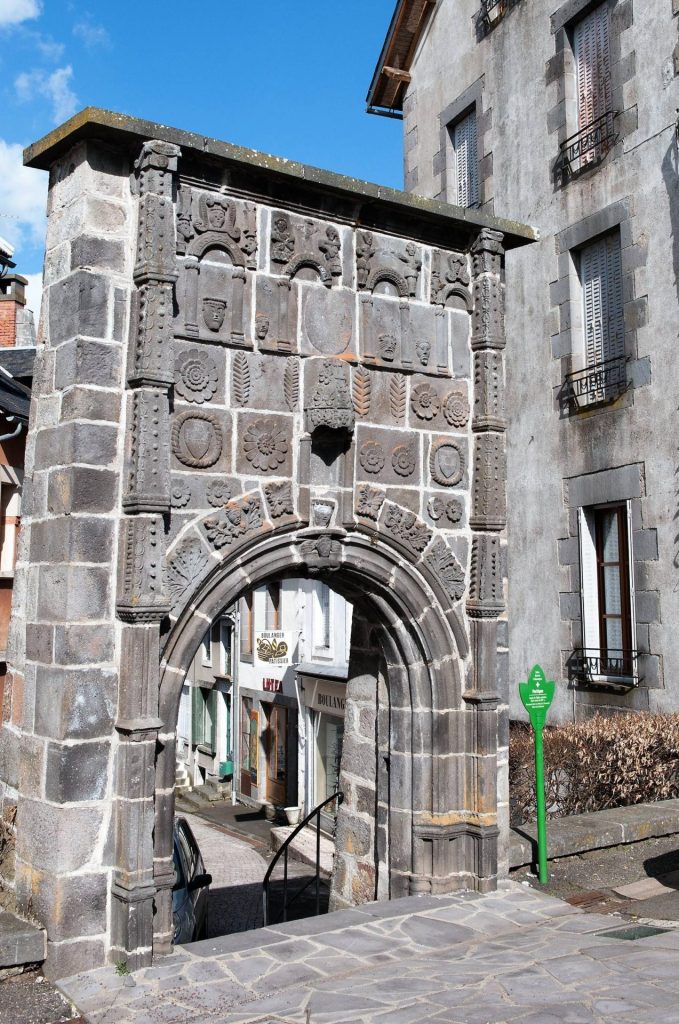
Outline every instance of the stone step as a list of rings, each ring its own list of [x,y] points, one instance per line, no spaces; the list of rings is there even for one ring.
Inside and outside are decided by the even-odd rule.
[[[316,860],[316,828],[306,827],[295,838],[288,849],[288,856],[297,861],[315,868]],[[329,879],[332,873],[335,847],[334,841],[321,833],[320,842],[320,876]],[[294,831],[294,826],[282,826],[271,828],[271,848],[274,853],[278,851],[286,840]]]
[[[175,805],[178,812],[182,812],[193,813],[202,811],[210,804],[194,791],[179,791],[176,795]]]
[[[46,934],[44,930],[24,921],[8,911],[0,910],[0,970],[42,963],[46,955]]]

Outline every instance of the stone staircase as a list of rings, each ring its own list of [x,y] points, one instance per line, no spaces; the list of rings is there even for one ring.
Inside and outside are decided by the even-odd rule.
[[[175,791],[177,794],[187,792],[192,789],[187,768],[184,762],[177,760],[176,764],[175,785]]]
[[[177,812],[190,813],[199,813],[213,804],[230,799],[231,793],[231,783],[209,782],[199,786],[196,786],[189,790],[185,789],[175,789],[175,808]]]

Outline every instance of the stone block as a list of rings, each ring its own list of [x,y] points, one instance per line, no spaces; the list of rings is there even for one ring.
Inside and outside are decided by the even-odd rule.
[[[91,937],[75,941],[69,940],[60,943],[52,942],[48,943],[46,960],[43,969],[44,976],[51,980],[69,977],[75,974],[101,967],[106,961],[106,951],[104,939]]]
[[[645,623],[651,623],[660,621],[660,608],[659,593],[655,591],[647,591],[645,592],[637,592],[635,596],[635,610],[637,622]]]
[[[50,472],[47,494],[47,504],[49,512],[56,515],[83,512],[108,512],[114,509],[117,499],[118,479],[116,473],[112,471],[81,466],[68,466]]]
[[[25,863],[40,871],[53,872],[56,863],[63,873],[78,871],[90,861],[99,839],[104,813],[103,806],[57,806],[31,799],[24,799],[20,803],[17,819],[17,857]]]
[[[76,337],[61,346],[56,353],[55,374],[55,388],[65,389],[76,384],[115,388],[120,388],[122,384],[122,354],[119,345],[80,337]]]
[[[63,665],[79,665],[104,663],[113,661],[115,650],[115,630],[113,625],[107,626],[100,623],[94,625],[71,624],[54,627],[54,662]]]
[[[29,964],[41,963],[45,959],[46,949],[45,931],[20,919],[15,915],[0,909],[0,969]]]
[[[578,593],[563,593],[559,594],[560,614],[561,619],[579,619],[581,616],[581,595]]]
[[[31,899],[33,915],[37,920],[47,922],[50,942],[101,934],[106,931],[107,877],[106,873],[80,874],[73,876],[54,875],[35,871],[22,863],[17,871],[16,884],[20,898]]]
[[[90,668],[86,670],[38,666],[36,675],[34,727],[37,734],[57,740],[93,739],[110,735],[115,717],[117,698],[117,676],[115,672],[97,668]]]
[[[55,803],[71,803],[102,799],[107,789],[110,746],[109,742],[95,741],[66,746],[59,744],[49,744],[47,751],[47,766],[45,788],[46,798]]]
[[[571,478],[568,482],[568,503],[571,508],[631,499],[640,497],[644,494],[641,468],[637,463],[614,469]]]
[[[73,271],[83,269],[103,269],[122,274],[125,269],[125,248],[122,240],[106,238],[95,235],[81,235],[71,242],[71,267]]]
[[[55,427],[43,429],[36,435],[35,458],[35,469],[39,470],[76,463],[105,466],[114,462],[117,458],[117,426],[76,422],[68,422]]]
[[[562,539],[558,541],[558,552],[559,564],[563,566],[579,565],[580,554],[578,537]]]
[[[108,563],[113,555],[113,520],[98,517],[74,518],[66,516],[33,523],[30,536],[30,558],[34,563],[45,562],[72,563]]]
[[[81,335],[97,338],[104,338],[108,337],[111,298],[109,282],[104,276],[80,270],[73,273],[68,277],[50,286],[49,291],[49,333],[51,346],[56,346],[68,339]]]
[[[658,542],[656,529],[647,529],[633,532],[632,549],[634,561],[649,561],[658,559]]]
[[[640,388],[651,384],[651,362],[649,357],[643,357],[643,358],[630,361],[627,365],[627,372],[628,378],[633,388]]]
[[[61,421],[78,420],[109,421],[117,423],[120,417],[121,397],[119,393],[109,392],[82,387],[75,387],[67,391],[63,396],[61,407]]]
[[[26,658],[31,661],[40,662],[44,664],[51,664],[54,657],[54,627],[42,624],[27,623],[26,628],[25,643]]]
[[[58,567],[46,566],[40,568],[38,580],[38,600],[37,604],[38,620],[46,622],[57,622],[71,623],[105,619],[110,613],[110,595],[111,579],[110,572],[105,568],[62,565]]]

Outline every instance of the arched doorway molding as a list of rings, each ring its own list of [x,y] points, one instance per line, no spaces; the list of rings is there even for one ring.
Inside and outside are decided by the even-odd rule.
[[[464,825],[465,756],[471,752],[465,738],[471,733],[460,718],[470,711],[463,698],[467,640],[458,614],[440,601],[435,582],[421,566],[404,563],[402,552],[372,529],[361,528],[351,531],[310,529],[299,523],[270,531],[216,562],[201,582],[187,593],[164,643],[161,657],[159,715],[163,723],[158,742],[154,859],[158,886],[156,940],[159,949],[168,944],[171,921],[171,827],[174,804],[175,732],[182,682],[208,624],[247,590],[273,579],[310,575],[322,577],[342,595],[367,607],[380,637],[393,720],[389,740],[392,771],[390,823],[392,890],[396,895],[456,887],[473,872],[469,864],[456,882],[450,856],[436,861],[431,854],[432,836],[442,830],[447,838],[451,824]],[[186,531],[174,546],[186,542]],[[427,837],[418,837],[418,829],[427,831]]]

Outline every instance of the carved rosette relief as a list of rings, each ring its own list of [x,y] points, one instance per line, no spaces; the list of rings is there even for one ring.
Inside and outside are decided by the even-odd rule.
[[[416,416],[420,419],[425,420],[431,420],[438,414],[440,407],[440,400],[436,388],[429,383],[425,382],[412,388],[411,395],[411,407]]]
[[[265,486],[264,491],[270,517],[276,519],[286,515],[292,515],[294,512],[292,489],[290,482],[283,482],[281,483],[270,483]]]
[[[461,522],[463,515],[463,507],[461,502],[457,499],[445,499],[438,496],[434,496],[429,501],[427,505],[427,510],[428,514],[433,521],[437,522],[444,519],[450,524],[455,526]]]
[[[255,496],[250,496],[238,501],[228,502],[224,509],[215,516],[205,520],[204,524],[206,535],[215,548],[219,550],[229,546],[237,539],[262,526],[262,513],[261,500]]]
[[[360,485],[357,490],[356,515],[377,521],[381,509],[387,495],[383,490],[367,485]]]
[[[416,466],[416,455],[414,446],[411,444],[406,445],[399,445],[395,447],[392,453],[392,467],[397,475],[404,477],[409,477],[414,473]]]
[[[275,471],[285,462],[289,449],[289,438],[287,432],[280,428],[275,421],[264,418],[249,425],[243,436],[243,449],[247,460],[255,471],[266,473]]]
[[[206,497],[208,504],[212,507],[218,508],[224,506],[232,498],[232,487],[228,482],[217,479],[209,482],[206,488]]]
[[[470,410],[468,398],[465,390],[461,388],[454,388],[446,397],[443,404],[443,413],[446,420],[450,426],[459,429],[463,428],[467,425],[470,414]]]
[[[175,361],[175,378],[174,382],[175,394],[189,402],[199,404],[211,400],[217,389],[218,374],[215,362],[208,353],[198,348],[193,348],[179,353]]]
[[[185,594],[198,580],[202,575],[208,564],[209,556],[200,540],[195,537],[180,544],[167,565],[166,580],[171,609],[175,609],[181,602]]]
[[[375,441],[368,441],[362,445],[359,454],[359,461],[365,472],[372,474],[377,474],[383,469],[386,460],[384,450],[381,444]]]
[[[434,481],[442,486],[449,487],[457,485],[463,478],[466,466],[466,460],[464,451],[459,443],[452,439],[445,439],[434,443],[431,449],[429,462],[430,472]]]
[[[172,478],[171,491],[171,507],[177,509],[185,507],[189,503],[191,496],[191,488],[189,482],[183,477],[176,476]]]
[[[221,455],[223,443],[222,429],[218,419],[214,414],[197,410],[177,414],[172,427],[172,449],[175,456],[182,464],[192,468],[206,468],[215,464]]]

